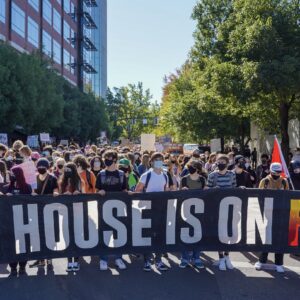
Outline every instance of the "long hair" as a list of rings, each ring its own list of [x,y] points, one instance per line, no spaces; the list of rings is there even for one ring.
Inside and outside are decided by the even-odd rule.
[[[0,173],[2,176],[4,180],[4,182],[6,182],[7,168],[6,163],[4,161],[0,160]]]
[[[71,189],[73,192],[79,188],[80,188],[81,184],[81,180],[76,167],[75,163],[71,162],[67,162],[69,163],[65,164],[64,169],[69,169],[71,170],[71,174],[68,178],[68,175],[67,177],[64,170],[60,183],[61,189],[61,193],[67,192],[66,191],[66,189],[69,183],[70,183],[71,187]]]
[[[30,194],[31,192],[29,187],[27,183],[26,182],[23,171],[21,167],[16,166],[12,168],[11,171],[15,177],[16,181],[15,182],[15,186],[20,189],[21,194]],[[11,182],[10,184],[10,188],[13,189],[14,187],[14,182]]]

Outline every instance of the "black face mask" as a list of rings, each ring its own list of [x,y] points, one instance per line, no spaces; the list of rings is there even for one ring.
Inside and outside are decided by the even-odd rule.
[[[106,160],[104,162],[107,167],[109,167],[114,163],[113,160],[104,159]]]
[[[280,177],[280,175],[271,174],[271,175],[274,180],[278,180]]]
[[[266,164],[267,162],[267,160],[266,159],[262,159],[262,164]]]
[[[239,162],[237,166],[242,169],[246,169],[245,164],[244,162]]]
[[[193,167],[191,165],[188,169],[188,170],[191,175],[196,173],[197,170]]]
[[[217,165],[219,170],[222,171],[226,169],[227,165],[228,164],[218,163]]]
[[[47,169],[45,168],[38,168],[37,170],[39,174],[44,175],[47,171]]]
[[[123,167],[119,168],[119,170],[123,171],[125,173],[129,172],[128,171],[128,169],[126,168],[121,168]]]

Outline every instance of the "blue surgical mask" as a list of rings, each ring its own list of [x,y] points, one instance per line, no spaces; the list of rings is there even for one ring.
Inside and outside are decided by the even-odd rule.
[[[163,167],[163,161],[154,161],[154,165],[153,163],[154,168],[159,169]]]

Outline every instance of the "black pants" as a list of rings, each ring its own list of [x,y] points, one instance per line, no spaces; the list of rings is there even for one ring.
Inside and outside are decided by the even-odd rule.
[[[221,259],[225,257],[223,256],[228,256],[229,254],[229,252],[220,252],[218,253],[219,255],[219,259]]]
[[[73,257],[69,257],[71,258],[68,258],[68,263],[72,263],[73,261]],[[79,262],[79,257],[74,257],[74,262]]]
[[[283,265],[283,260],[284,254],[280,253],[275,253],[275,265]],[[268,262],[267,261],[268,255],[270,253],[266,252],[265,253],[261,253],[259,260],[259,262],[264,263]]]
[[[144,262],[150,262],[152,255],[151,253],[148,253],[144,254]],[[161,262],[162,254],[160,253],[155,253],[155,261],[156,263]]]
[[[27,261],[20,261],[22,262],[17,262],[9,263],[9,265],[11,269],[11,270],[16,269],[17,269],[18,264],[20,268],[25,268],[27,263]]]

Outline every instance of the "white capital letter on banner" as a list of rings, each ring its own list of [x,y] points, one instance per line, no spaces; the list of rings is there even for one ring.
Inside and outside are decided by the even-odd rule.
[[[127,229],[125,225],[114,217],[112,212],[115,207],[117,210],[117,216],[120,217],[126,217],[127,215],[127,211],[126,204],[123,202],[119,200],[108,200],[110,201],[106,201],[103,205],[103,220],[105,223],[113,228],[117,231],[117,238],[115,239],[113,235],[113,231],[105,231],[103,232],[104,242],[108,247],[112,248],[116,248],[124,246],[127,242]]]
[[[44,221],[45,231],[46,245],[50,250],[57,251],[61,251],[66,249],[69,245],[69,230],[68,213],[68,209],[65,205],[58,203],[52,203],[54,204],[49,204],[44,207]],[[59,231],[59,239],[56,243],[55,237],[54,216],[54,212],[58,212],[59,222],[58,221]]]
[[[151,246],[152,242],[151,238],[149,237],[142,237],[142,229],[145,228],[151,228],[151,219],[143,219],[142,216],[142,211],[144,210],[151,209],[151,201],[142,200],[133,200],[132,203],[132,242],[133,246]]]
[[[13,205],[13,216],[14,228],[15,240],[16,254],[26,253],[25,234],[30,234],[30,251],[35,252],[40,251],[40,237],[39,233],[38,214],[37,204],[27,204],[28,214],[28,224],[24,224],[23,220],[24,218],[23,205]]]
[[[176,227],[176,217],[177,203],[177,199],[170,199],[172,200],[168,200],[167,214],[166,231],[166,244],[168,245],[173,244],[173,246],[176,242],[176,233],[175,235]]]
[[[262,216],[258,198],[254,197],[249,197],[248,202],[247,225],[247,244],[256,244],[256,224],[263,244],[268,245],[272,244],[272,231],[273,209],[273,198],[265,198],[264,211]]]
[[[190,234],[190,229],[188,228],[182,228],[181,230],[180,237],[183,242],[189,244],[191,244],[199,242],[202,238],[202,229],[200,220],[195,217],[195,216],[191,214],[191,207],[194,206],[195,208],[195,213],[204,213],[204,203],[202,199],[196,198],[190,198],[184,201],[183,202],[181,208],[181,216],[184,221],[189,224],[194,228],[194,234],[192,237]]]
[[[89,239],[85,241],[84,234],[84,219],[83,204],[82,202],[78,203],[73,203],[74,226],[75,244],[79,247],[83,249],[89,249],[94,247],[98,244],[99,240],[98,229],[98,205],[97,201],[87,201],[88,219],[88,233]]]
[[[226,197],[220,202],[219,213],[219,220],[218,225],[219,239],[221,243],[228,244],[238,244],[241,240],[241,218],[242,200],[237,197]],[[232,232],[232,236],[229,236],[228,231],[228,222],[229,210],[229,206],[233,206]]]

